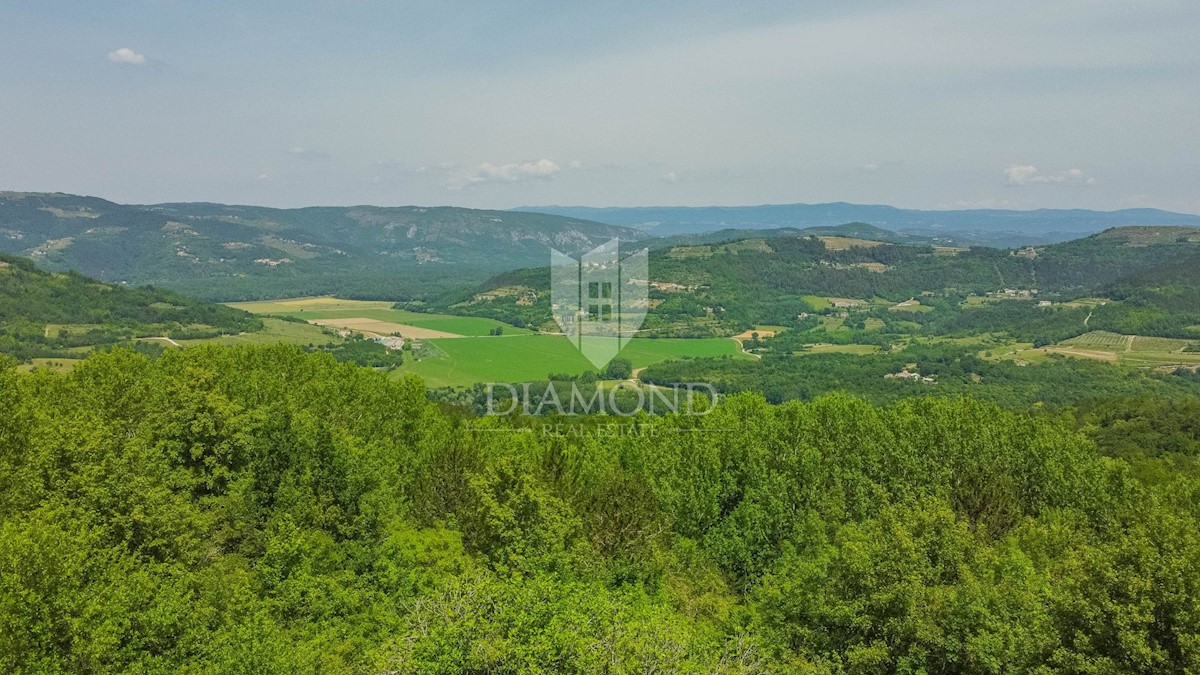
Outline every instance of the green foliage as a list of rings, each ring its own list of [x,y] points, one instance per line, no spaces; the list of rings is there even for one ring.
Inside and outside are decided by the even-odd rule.
[[[320,349],[333,355],[338,361],[349,362],[368,367],[391,369],[401,366],[404,361],[402,351],[391,349],[384,345],[369,339],[352,339],[339,343],[333,343]]]
[[[421,383],[337,362],[332,355],[279,346],[170,350],[155,359],[125,350],[95,354],[67,374],[0,372],[0,670],[7,672],[846,672],[1186,672],[1200,668],[1200,476],[1178,461],[1195,453],[1194,400],[1165,411],[1118,402],[1069,413],[1023,415],[972,399],[912,399],[881,408],[842,393],[773,407],[757,395],[730,396],[709,415],[633,418],[637,434],[601,435],[610,418],[468,418],[428,403]],[[1135,455],[1114,430],[1133,424],[1150,450]],[[581,425],[576,435],[541,433],[548,421]]]
[[[616,358],[609,362],[604,370],[604,379],[610,379],[623,380],[631,377],[633,368],[631,360],[621,358]]]
[[[1168,396],[1200,396],[1200,382],[1191,371],[1167,374],[1129,369],[1106,363],[1056,356],[1023,366],[1010,361],[989,361],[977,356],[978,348],[931,345],[864,355],[832,353],[817,353],[798,356],[768,356],[753,362],[724,359],[694,359],[667,361],[652,365],[638,375],[644,381],[665,385],[674,382],[709,382],[725,393],[752,391],[761,393],[773,404],[795,399],[808,400],[833,392],[846,391],[880,404],[921,396],[970,396],[1022,410],[1037,405],[1063,407],[1111,397]],[[932,384],[886,377],[913,366],[922,375],[936,378]]]
[[[193,339],[262,329],[262,321],[244,312],[220,305],[199,301],[149,287],[137,288],[107,285],[74,273],[54,274],[38,270],[30,260],[0,254],[0,351],[21,358],[63,356],[73,347],[111,344],[138,337],[152,336],[179,339]]]

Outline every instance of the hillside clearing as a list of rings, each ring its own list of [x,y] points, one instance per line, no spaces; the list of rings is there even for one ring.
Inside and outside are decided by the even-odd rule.
[[[827,250],[834,251],[846,250],[857,247],[866,248],[881,246],[885,242],[848,237],[836,236],[819,236],[818,238],[825,246]]]

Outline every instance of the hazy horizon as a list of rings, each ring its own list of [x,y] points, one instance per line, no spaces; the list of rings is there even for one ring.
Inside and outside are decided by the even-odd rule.
[[[58,193],[90,198],[97,198],[127,206],[157,206],[171,204],[217,204],[225,206],[240,206],[285,209],[361,207],[396,208],[465,208],[501,211],[534,211],[541,209],[575,208],[604,210],[639,209],[748,209],[767,207],[843,205],[871,208],[877,207],[892,208],[907,211],[963,211],[967,210],[1028,212],[1045,210],[1050,211],[1068,211],[1077,210],[1101,213],[1143,209],[1157,210],[1185,215],[1200,216],[1200,212],[1193,212],[1152,207],[1130,206],[1111,209],[1091,209],[1080,207],[1036,207],[1022,208],[1000,207],[955,207],[945,206],[926,209],[890,204],[836,201],[826,202],[782,202],[735,204],[702,203],[689,205],[679,204],[522,204],[506,208],[479,206],[468,206],[450,203],[378,203],[358,202],[337,204],[333,203],[303,203],[283,206],[252,202],[220,202],[206,199],[190,200],[169,200],[150,202],[127,202],[111,199],[104,195],[71,193],[60,190],[19,190],[0,186],[0,194],[7,192],[15,193],[46,194]]]

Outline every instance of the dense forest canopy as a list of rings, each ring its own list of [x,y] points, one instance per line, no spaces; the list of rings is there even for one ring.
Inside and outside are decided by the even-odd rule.
[[[281,346],[177,350],[154,359],[122,350],[94,355],[69,374],[0,372],[0,670],[8,672],[781,672],[1189,672],[1200,669],[1200,497],[1193,408],[1097,406],[1037,415],[1015,413],[969,398],[913,399],[880,408],[843,394],[772,407],[755,394],[729,397],[710,415],[634,419],[642,433],[614,437],[542,435],[530,419],[472,418],[428,404],[422,384],[337,362],[330,356]],[[1125,426],[1140,429],[1136,452],[1122,441]],[[586,427],[605,420],[566,419]]]

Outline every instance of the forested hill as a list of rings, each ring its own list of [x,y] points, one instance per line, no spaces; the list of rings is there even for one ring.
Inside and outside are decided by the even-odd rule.
[[[120,205],[102,199],[62,194],[0,192],[0,250],[29,257],[54,270],[74,269],[105,281],[164,286],[201,297],[227,300],[323,294],[338,294],[389,299],[450,285],[477,282],[505,269],[544,263],[550,246],[576,254],[614,237],[630,240],[646,236],[625,228],[552,215],[442,207],[324,207],[288,209],[198,203],[143,206]]]
[[[1130,296],[1135,287],[1144,289],[1159,274],[1172,274],[1172,294],[1181,295],[1178,286],[1195,288],[1200,282],[1187,279],[1186,267],[1200,255],[1200,229],[1168,227],[1114,229],[1062,244],[1016,250],[975,247],[967,249],[903,244],[800,232],[795,235],[745,239],[722,243],[671,246],[650,252],[651,325],[655,316],[700,317],[713,310],[730,321],[790,325],[798,314],[812,311],[803,296],[869,299],[880,298],[897,303],[926,295],[983,295],[1011,290],[1040,293],[1045,299],[1064,300],[1122,289]],[[466,296],[446,296],[439,305],[447,310],[539,325],[549,319],[549,276],[544,267],[499,275]],[[1179,310],[1200,311],[1199,304]]]
[[[182,339],[259,330],[262,322],[246,312],[149,287],[128,287],[100,282],[73,272],[55,273],[39,270],[31,260],[0,253],[0,352],[23,357],[35,356],[77,346],[104,344],[141,336],[162,336]]]
[[[924,236],[895,232],[860,222],[852,222],[835,226],[802,228],[780,228],[753,230],[729,228],[710,232],[691,234],[682,234],[659,237],[645,241],[652,249],[661,249],[677,246],[720,243],[734,241],[750,237],[762,238],[817,236],[830,236],[845,237],[891,243],[914,245],[943,245],[948,246],[958,244],[961,238],[949,236]]]

